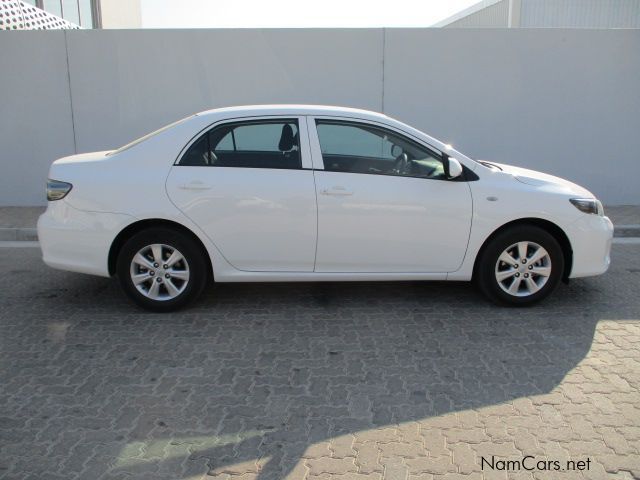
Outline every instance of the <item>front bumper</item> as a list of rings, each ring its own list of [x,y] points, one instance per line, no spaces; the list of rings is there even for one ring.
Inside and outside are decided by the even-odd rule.
[[[120,231],[136,219],[128,215],[111,213],[82,211],[71,206],[64,200],[49,202],[47,209],[40,217],[37,224],[38,236],[43,255],[43,261],[53,268],[108,277],[108,254],[113,241]]]
[[[572,268],[569,278],[574,278],[600,275],[608,270],[610,263],[610,254],[614,228],[612,223],[608,217],[585,214],[567,229],[573,252],[573,261]]]

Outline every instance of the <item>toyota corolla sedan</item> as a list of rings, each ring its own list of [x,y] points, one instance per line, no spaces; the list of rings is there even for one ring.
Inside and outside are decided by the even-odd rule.
[[[572,182],[531,170],[472,159],[424,133],[384,115],[368,111],[336,107],[275,105],[217,109],[193,115],[145,136],[116,150],[74,155],[53,162],[47,186],[48,207],[37,223],[44,262],[55,268],[101,276],[117,276],[125,293],[136,303],[150,310],[170,311],[196,299],[211,278],[216,282],[266,282],[416,280],[474,280],[488,299],[501,304],[527,306],[548,296],[561,280],[602,274],[609,266],[613,227],[594,195]]]

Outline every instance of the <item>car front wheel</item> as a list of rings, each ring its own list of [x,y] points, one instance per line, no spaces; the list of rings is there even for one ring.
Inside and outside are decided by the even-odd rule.
[[[161,312],[175,310],[194,300],[202,291],[206,283],[207,275],[206,260],[197,244],[189,237],[179,232],[164,228],[153,228],[137,233],[124,244],[118,257],[117,272],[123,290],[135,303],[147,309]]]
[[[476,281],[482,292],[495,303],[523,306],[532,304],[545,298],[556,288],[562,276],[564,268],[564,258],[562,249],[556,239],[545,230],[534,226],[515,226],[500,233],[492,239],[481,254],[475,274]]]

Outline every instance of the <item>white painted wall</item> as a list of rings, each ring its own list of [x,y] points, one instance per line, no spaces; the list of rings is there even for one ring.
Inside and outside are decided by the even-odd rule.
[[[134,29],[142,27],[142,21],[141,0],[100,0],[100,8],[101,28],[108,29]]]
[[[640,204],[640,40],[640,30],[412,29],[362,29],[270,30],[249,29],[243,30],[97,30],[56,32],[0,32],[0,61],[4,68],[0,78],[0,205],[36,205],[44,203],[43,188],[50,162],[61,155],[112,148],[195,111],[222,106],[257,103],[325,103],[381,110],[451,143],[473,157],[515,164],[558,174],[586,186],[609,204]]]

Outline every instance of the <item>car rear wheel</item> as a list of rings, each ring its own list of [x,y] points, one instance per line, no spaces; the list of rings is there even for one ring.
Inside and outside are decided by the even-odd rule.
[[[530,305],[547,297],[557,286],[564,270],[564,258],[562,249],[556,239],[546,231],[538,227],[522,225],[510,228],[500,233],[490,241],[479,258],[475,275],[476,282],[483,293],[495,303],[522,306]]]
[[[117,273],[123,290],[137,304],[147,309],[161,312],[175,310],[194,300],[199,296],[206,284],[207,276],[206,259],[199,247],[191,238],[179,232],[165,228],[152,228],[137,233],[126,242],[119,253],[117,264]]]

